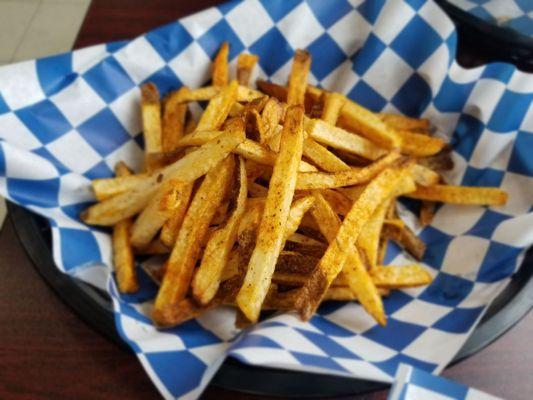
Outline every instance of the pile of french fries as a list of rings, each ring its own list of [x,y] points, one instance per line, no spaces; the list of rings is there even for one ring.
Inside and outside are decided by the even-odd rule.
[[[163,267],[146,270],[160,285],[151,316],[158,327],[174,326],[222,304],[237,307],[236,325],[242,327],[257,321],[262,310],[297,311],[303,320],[310,319],[323,300],[356,301],[381,325],[387,324],[382,299],[391,290],[430,284],[431,276],[421,265],[383,266],[387,245],[392,239],[418,261],[423,257],[425,245],[398,216],[395,203],[400,196],[421,200],[420,223],[430,223],[437,202],[482,205],[503,205],[507,199],[506,193],[496,188],[450,186],[444,183],[440,171],[452,168],[450,150],[442,140],[431,135],[429,121],[370,111],[341,95],[308,85],[311,57],[306,51],[297,50],[287,86],[258,80],[256,90],[248,85],[258,56],[242,53],[238,58],[236,80],[230,80],[228,63],[229,45],[223,44],[214,61],[211,86],[194,89],[183,87],[161,100],[155,84],[143,85],[141,108],[145,146],[145,171],[134,175],[124,163],[117,164],[115,178],[93,180],[92,185],[98,202],[83,212],[80,218],[88,224],[113,227],[114,262],[119,290],[126,293],[138,291],[134,255],[167,254],[168,258]],[[207,107],[197,122],[189,112],[189,102],[207,101]]]

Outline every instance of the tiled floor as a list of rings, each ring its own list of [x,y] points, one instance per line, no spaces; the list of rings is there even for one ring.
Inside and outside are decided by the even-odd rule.
[[[70,50],[78,33],[91,0],[0,0],[0,65],[59,53]],[[2,225],[6,214],[5,202],[0,198],[0,226]]]

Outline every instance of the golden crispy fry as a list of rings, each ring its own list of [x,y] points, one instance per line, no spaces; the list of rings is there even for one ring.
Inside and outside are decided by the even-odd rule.
[[[214,232],[206,246],[200,266],[197,270],[192,283],[192,291],[194,299],[200,304],[205,305],[213,299],[219,287],[223,270],[229,258],[230,252],[236,239],[240,220],[246,208],[247,186],[246,172],[244,161],[241,157],[239,163],[238,179],[239,185],[238,193],[231,215],[223,226]]]
[[[144,209],[137,218],[134,223],[131,230],[131,243],[136,248],[142,248],[148,245],[156,235],[159,230],[172,214],[175,208],[179,203],[179,199],[181,196],[181,187],[184,185],[172,178],[164,183],[160,187]]]
[[[140,249],[134,249],[135,254],[138,255],[150,255],[165,254],[167,255],[171,253],[172,248],[165,245],[157,238],[156,238],[146,246],[144,248]]]
[[[186,184],[182,184],[179,190],[177,201],[171,214],[161,228],[160,239],[161,243],[171,248],[174,244],[178,235],[178,233],[186,213],[194,185],[191,182]]]
[[[343,216],[347,214],[351,208],[353,204],[353,200],[341,192],[336,190],[325,189],[320,192],[330,205],[333,210],[334,210],[336,214]]]
[[[387,199],[378,207],[364,228],[364,234],[359,235],[357,242],[357,247],[369,271],[375,268],[378,262],[378,256],[380,236],[386,213],[390,205],[389,199]]]
[[[362,156],[370,160],[374,160],[386,154],[387,152],[370,141],[364,138],[340,128],[329,124],[321,120],[311,119],[306,121],[305,129],[308,135],[319,143]]]
[[[380,240],[378,251],[378,264],[383,264],[386,256],[388,244],[388,239],[386,239],[382,237]]]
[[[282,102],[286,102],[287,98],[288,89],[286,87],[262,80],[257,80],[257,87],[264,93],[268,95],[277,99]],[[305,96],[305,107],[306,113],[309,113],[314,107],[316,103],[320,103],[322,100],[321,98],[324,92],[323,90],[315,87],[309,84],[306,89]]]
[[[215,166],[231,152],[238,144],[244,140],[244,131],[236,131],[223,134],[190,153],[174,163],[157,172],[148,175],[129,191],[122,193],[94,205],[85,210],[80,217],[85,223],[95,225],[105,225],[110,226],[123,219],[133,216],[143,209],[163,181],[174,179],[186,183],[191,183]],[[119,178],[124,179],[129,177]]]
[[[162,152],[162,142],[161,107],[159,93],[157,87],[152,83],[146,83],[141,88],[141,111],[146,154]]]
[[[262,303],[267,293],[276,262],[280,252],[284,237],[285,225],[290,209],[296,182],[298,166],[302,155],[303,139],[303,108],[296,106],[288,109],[283,130],[280,150],[274,166],[264,211],[258,231],[257,241],[250,260],[244,283],[237,296],[237,304],[249,320],[253,322],[258,318]]]
[[[249,184],[249,192],[251,197],[256,198],[264,198],[266,197],[268,192],[268,188],[257,183],[253,182]]]
[[[393,128],[397,130],[405,130],[418,132],[428,134],[430,128],[429,119],[418,119],[396,114],[380,113],[377,115],[388,125]]]
[[[423,134],[407,131],[398,130],[396,133],[400,139],[400,147],[403,153],[409,155],[420,157],[425,157],[434,155],[440,152],[445,146],[445,142],[441,139]]]
[[[339,125],[365,137],[376,144],[387,149],[397,148],[401,142],[396,131],[383,122],[378,115],[348,99],[342,108],[338,123]]]
[[[415,191],[406,196],[417,199],[441,202],[453,204],[474,205],[480,205],[497,206],[504,205],[507,201],[508,196],[506,192],[498,188],[486,187],[473,187],[444,185],[436,185],[429,187],[418,186]]]
[[[332,153],[325,147],[319,144],[310,138],[306,138],[304,144],[304,148],[303,153],[305,157],[306,157],[323,170],[329,172],[337,172],[347,170],[351,168],[340,159]]]
[[[93,191],[97,200],[102,201],[117,195],[133,189],[147,180],[148,176],[147,174],[137,174],[139,175],[118,176],[114,178],[94,179],[91,183]]]
[[[240,85],[248,86],[254,68],[259,59],[258,55],[242,53],[238,56],[237,67],[237,79]]]
[[[413,163],[410,168],[414,179],[417,184],[423,186],[432,186],[437,184],[440,180],[440,175],[430,169],[418,164]]]
[[[173,249],[167,264],[167,269],[155,301],[152,317],[156,323],[167,326],[169,321],[165,321],[165,311],[177,305],[179,301],[184,299],[187,292],[194,273],[194,267],[200,252],[200,243],[207,233],[210,222],[216,209],[220,204],[228,190],[234,167],[233,157],[228,157],[207,174],[190,204]]]
[[[183,103],[195,101],[207,101],[213,99],[222,90],[224,90],[224,87],[211,86],[208,86],[197,89],[193,89],[186,93],[183,93],[178,96],[177,92],[172,93],[171,96],[177,97],[171,101],[178,103]],[[239,85],[237,89],[237,101],[242,102],[249,102],[265,95],[258,91],[245,86]]]
[[[261,115],[263,123],[264,131],[264,143],[268,140],[278,132],[277,128],[282,121],[284,117],[286,109],[276,98],[269,98],[264,107]]]
[[[187,105],[182,103],[176,103],[172,101],[171,102],[172,96],[167,96],[163,104],[162,140],[161,138],[163,152],[170,152],[176,149],[176,145],[180,138],[184,135],[186,115],[187,115]],[[181,91],[188,91],[188,87],[183,87],[178,90]]]
[[[283,242],[284,242],[295,233],[299,226],[304,215],[314,204],[315,200],[313,196],[307,196],[294,201],[290,209],[289,215],[286,221],[285,226],[285,230],[283,238]]]
[[[226,86],[229,82],[229,68],[228,64],[229,48],[229,44],[225,41],[221,46],[213,62],[212,82],[214,86]]]
[[[302,287],[302,291],[297,303],[298,309],[302,318],[309,319],[320,304],[321,299],[336,276],[341,272],[349,254],[357,254],[352,242],[358,238],[364,227],[380,204],[397,190],[398,183],[406,178],[409,173],[406,169],[395,170],[387,168],[368,184],[343,221],[335,236],[308,282]],[[383,325],[385,320],[375,296],[369,296],[368,310],[372,310],[374,317]],[[353,273],[360,273],[364,268],[358,257],[351,255],[348,269]],[[362,291],[362,293],[372,293],[369,291]],[[355,283],[361,283],[359,279]],[[360,298],[362,304],[365,302]]]
[[[315,172],[302,172],[298,174],[298,180],[296,186],[297,190],[320,189],[337,188],[345,186],[358,185],[369,181],[386,168],[392,165],[398,160],[400,156],[398,152],[393,151],[382,158],[376,161],[367,167],[361,168],[352,168],[348,170],[335,173]]]
[[[321,117],[324,121],[334,126],[335,126],[338,118],[346,100],[344,96],[338,93],[333,92],[331,93],[325,93],[325,99],[324,106]]]
[[[420,211],[419,219],[422,226],[430,225],[434,217],[436,210],[436,203],[431,201],[425,201],[427,200],[423,201],[422,200]]]
[[[425,243],[413,233],[409,227],[405,225],[402,227],[390,224],[385,224],[382,229],[382,234],[383,238],[392,240],[393,241],[403,248],[416,259],[420,261],[424,254],[426,247]]]
[[[201,117],[196,128],[197,131],[216,130],[220,128],[226,119],[232,106],[237,99],[237,93],[238,85],[236,81],[233,81],[223,88],[221,90],[216,96],[211,99],[205,111]]]
[[[287,98],[287,103],[289,106],[296,105],[304,106],[304,101],[307,84],[307,80],[311,63],[311,56],[307,51],[301,50],[296,50],[293,61],[291,73],[289,79],[289,84]]]
[[[399,266],[379,266],[370,271],[372,279],[379,287],[391,289],[397,289],[421,286],[430,284],[432,281],[432,277],[422,266],[414,264],[415,265]]]
[[[288,242],[291,242],[303,245],[312,246],[322,246],[325,244],[311,237],[299,233],[295,233],[290,236],[287,239]]]
[[[118,222],[114,227],[112,239],[113,249],[113,259],[118,287],[120,292],[125,293],[132,293],[137,291],[139,287],[137,279],[133,252],[130,240],[131,219],[128,218]],[[132,173],[122,161],[115,166],[116,176],[126,176]]]
[[[198,130],[186,135],[179,140],[176,145],[177,148],[192,146],[198,146],[202,145],[220,135],[225,131],[218,130],[211,130],[203,131]]]
[[[342,245],[347,247],[343,250],[346,254],[338,265],[332,265],[325,268],[323,262],[330,249],[336,247],[340,236],[342,227],[340,219],[320,193],[314,191],[315,199],[315,206],[312,210],[312,214],[320,228],[322,234],[327,238],[330,245],[319,263],[303,286],[301,294],[298,298],[297,303],[298,310],[302,311],[302,307],[306,307],[304,301],[316,302],[317,307],[333,281],[342,270],[346,276],[350,289],[357,297],[363,306],[380,324],[385,325],[386,319],[382,303],[376,287],[371,280],[360,258],[357,250],[353,243],[357,235],[351,240],[346,240]],[[356,202],[351,210],[358,207]],[[346,218],[354,214],[350,212]],[[309,317],[313,314],[304,314]],[[313,296],[305,299],[309,295]]]

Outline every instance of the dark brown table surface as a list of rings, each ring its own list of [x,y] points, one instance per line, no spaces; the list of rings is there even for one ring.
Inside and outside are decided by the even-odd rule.
[[[0,234],[0,338],[0,399],[15,400],[68,399],[87,400],[112,399],[158,399],[159,395],[132,354],[127,353],[100,335],[82,321],[52,292],[34,269],[17,239],[11,221],[8,220]],[[530,314],[500,339],[479,353],[465,361],[446,370],[443,375],[509,400],[530,400],[533,395],[533,349],[531,336],[533,332],[533,314]],[[189,1],[185,0],[94,0],[76,42],[76,48],[108,41],[132,38],[150,29],[216,3],[216,0]],[[204,395],[204,399],[268,399],[263,396],[251,396],[209,387]],[[386,398],[386,391],[352,398],[364,400],[380,400]]]

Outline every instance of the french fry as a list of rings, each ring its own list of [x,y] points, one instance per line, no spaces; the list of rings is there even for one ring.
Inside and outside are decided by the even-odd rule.
[[[473,187],[444,185],[436,185],[428,187],[419,186],[412,193],[406,194],[410,198],[448,203],[452,204],[475,205],[500,206],[506,204],[508,196],[506,192],[498,188],[484,187]]]
[[[259,59],[257,55],[243,53],[238,56],[237,65],[237,79],[240,85],[248,86],[254,68]]]
[[[195,131],[197,126],[197,122],[196,121],[190,112],[187,112],[186,123],[185,122],[184,134],[187,135]]]
[[[358,169],[353,167],[349,170],[334,173],[318,172],[303,172],[299,173],[296,188],[297,190],[324,189],[363,184],[369,181],[386,168],[392,165],[398,160],[400,156],[398,152],[393,151],[382,158],[376,161],[367,167]]]
[[[336,245],[342,225],[340,219],[320,193],[314,191],[315,205],[312,214],[320,228],[322,234],[327,238],[330,245],[319,263],[303,286],[301,294],[297,301],[297,308],[301,311],[304,304],[306,294],[312,290],[318,293],[311,295],[316,297],[309,300],[316,302],[317,307],[333,281],[342,270],[346,276],[350,289],[360,301],[362,306],[382,325],[386,324],[386,319],[382,303],[377,289],[371,280],[365,267],[361,261],[357,250],[352,241],[346,240],[346,255],[339,265],[331,265],[329,276],[322,263],[328,251]],[[325,279],[325,282],[317,281],[317,275],[320,280]],[[313,289],[312,285],[319,285]]]
[[[382,121],[378,115],[352,101],[347,99],[342,108],[338,124],[352,131],[365,137],[376,144],[387,149],[392,149],[398,147],[401,142],[396,131],[390,128],[387,124]]]
[[[391,127],[397,130],[404,130],[418,132],[428,134],[430,128],[429,119],[423,119],[411,118],[406,116],[395,114],[383,113],[379,113],[378,115],[382,121]]]
[[[422,260],[426,247],[425,243],[414,234],[410,228],[405,225],[402,227],[396,226],[398,225],[385,224],[382,229],[382,234],[383,238],[391,240],[395,242],[403,248],[417,260]]]
[[[409,155],[420,157],[425,157],[434,155],[440,152],[445,147],[445,142],[441,139],[423,134],[402,130],[397,130],[396,133],[400,140],[400,147],[403,153]]]
[[[379,147],[370,141],[364,138],[338,127],[333,126],[321,120],[310,119],[306,121],[305,129],[308,135],[319,143],[362,156],[370,160],[374,160],[385,155],[387,151]]]
[[[287,102],[287,97],[288,89],[285,87],[274,83],[261,80],[257,80],[256,84],[260,91],[268,95],[277,99],[282,102]],[[306,89],[304,102],[306,113],[309,113],[313,108],[316,103],[321,101],[321,97],[323,93],[321,89],[308,85]]]
[[[415,181],[418,185],[425,186],[432,186],[438,184],[440,180],[440,175],[430,169],[423,166],[419,164],[413,163],[410,167]]]
[[[282,121],[284,117],[286,109],[276,98],[269,98],[264,107],[261,115],[263,123],[264,129],[264,138],[263,136],[264,143],[277,133],[277,129],[279,125]]]
[[[134,249],[135,254],[138,255],[152,255],[163,254],[167,255],[171,253],[172,248],[165,245],[157,238],[156,238],[146,246],[144,248],[140,249]]]
[[[304,106],[304,101],[307,84],[307,80],[311,63],[311,56],[307,51],[301,50],[296,50],[293,61],[291,72],[289,79],[289,84],[287,98],[287,103],[289,106],[296,105]]]
[[[121,220],[135,215],[143,209],[161,184],[166,180],[173,179],[186,183],[192,183],[216,165],[230,153],[232,149],[244,140],[244,132],[238,130],[223,134],[190,153],[174,163],[155,173],[148,175],[134,187],[130,190],[117,195],[94,205],[85,210],[80,216],[83,221],[88,224],[110,226]]]
[[[353,204],[353,200],[341,192],[336,190],[325,189],[325,190],[320,191],[323,197],[327,200],[331,207],[335,212],[337,214],[343,216],[347,214],[351,208]]]
[[[166,272],[156,298],[152,317],[156,323],[163,325],[169,325],[165,318],[166,310],[173,308],[185,297],[194,273],[194,267],[200,252],[200,243],[207,233],[209,225],[215,211],[227,193],[234,167],[233,157],[228,157],[207,174],[192,200],[184,220],[167,264]]]
[[[133,189],[144,182],[148,179],[148,174],[140,174],[134,175],[118,176],[114,178],[94,179],[91,183],[93,191],[97,200],[102,201],[117,195]]]
[[[178,195],[177,203],[174,207],[170,215],[161,228],[160,239],[161,243],[171,248],[174,244],[187,210],[194,185],[191,183],[181,185]]]
[[[233,81],[223,88],[221,90],[218,94],[211,99],[205,111],[202,115],[197,125],[196,129],[197,131],[216,130],[220,128],[226,119],[233,105],[237,99],[237,95],[238,85],[236,81]]]
[[[188,92],[179,94],[175,92],[170,95],[177,97],[171,101],[178,103],[184,103],[196,101],[207,101],[211,100],[221,92],[225,87],[210,86],[206,86],[201,88],[191,90]],[[240,102],[249,102],[265,95],[258,91],[242,85],[239,85],[237,89],[237,96],[236,100]]]
[[[145,154],[162,152],[162,136],[161,113],[161,107],[159,93],[157,87],[152,83],[146,83],[141,88],[141,110],[143,130],[145,145]]]
[[[325,100],[321,118],[326,122],[334,126],[335,126],[338,118],[346,100],[345,97],[338,93],[333,92],[331,93],[325,93]]]
[[[311,277],[302,288],[297,303],[297,307],[301,317],[305,320],[309,319],[317,308],[331,283],[343,268],[349,254],[352,254],[350,259],[350,271],[361,272],[364,268],[358,257],[352,255],[357,254],[353,243],[358,237],[366,224],[379,205],[395,191],[398,183],[405,178],[408,171],[404,169],[396,170],[386,169],[368,184],[350,211],[345,217],[336,234]],[[368,301],[373,305],[368,307],[380,324],[385,324],[384,315],[379,311],[379,303],[375,303],[377,297],[372,295],[373,301]],[[372,293],[363,290],[362,293]],[[362,305],[364,300],[360,298]]]
[[[430,284],[432,281],[432,277],[422,266],[415,264],[411,265],[403,266],[379,266],[370,271],[371,277],[375,284],[382,288],[397,289],[407,288],[421,286]]]
[[[306,138],[304,144],[304,148],[303,153],[305,157],[306,157],[323,170],[329,172],[337,172],[347,170],[351,168],[340,159],[332,153],[325,147],[319,144],[312,139]]]
[[[249,320],[255,322],[258,318],[262,303],[267,293],[276,262],[280,252],[284,237],[285,223],[288,216],[296,182],[298,166],[301,158],[303,145],[303,108],[296,106],[288,109],[283,130],[280,150],[274,166],[262,219],[259,226],[256,245],[251,256],[244,282],[237,296],[236,300],[239,307]]]
[[[177,103],[170,101],[173,97],[167,97],[163,104],[162,138],[161,140],[162,144],[161,146],[163,152],[170,152],[176,149],[176,145],[180,138],[184,135],[186,115],[187,115],[187,105],[183,103]],[[189,89],[184,86],[178,90],[181,91],[188,91]]]
[[[295,233],[299,226],[304,215],[313,205],[315,201],[314,196],[307,196],[294,201],[290,209],[288,217],[286,221],[284,234],[283,237],[283,242],[287,241],[289,237],[290,237]]]
[[[454,166],[454,163],[451,157],[451,152],[449,148],[445,147],[442,151],[432,156],[425,157],[417,159],[417,163],[425,167],[435,171],[443,171],[452,170]]]
[[[228,64],[229,48],[229,44],[225,41],[221,46],[213,62],[212,82],[214,86],[226,86],[229,82],[229,68]]]
[[[378,207],[364,228],[364,234],[360,235],[357,240],[357,247],[363,260],[364,260],[368,270],[374,269],[378,263],[378,256],[380,236],[386,213],[390,205],[390,201],[387,199]]]
[[[127,218],[117,223],[113,228],[112,242],[113,246],[113,259],[118,287],[120,292],[125,293],[133,293],[137,291],[139,287],[136,273],[134,257],[130,239],[131,219]],[[116,176],[126,176],[132,173],[122,161],[115,166]]]
[[[430,225],[434,217],[436,209],[436,203],[431,201],[424,200],[421,204],[419,219],[422,226]]]

